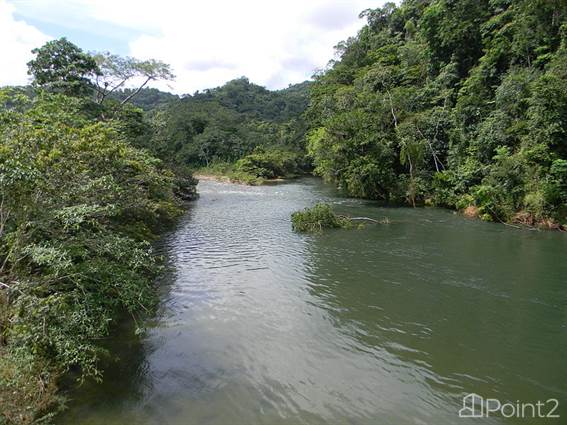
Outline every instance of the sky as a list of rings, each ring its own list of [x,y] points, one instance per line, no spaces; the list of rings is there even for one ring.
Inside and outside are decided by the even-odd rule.
[[[108,51],[141,59],[154,58],[172,65],[176,81],[155,83],[154,87],[180,94],[219,86],[232,79],[245,76],[255,83],[275,90],[309,79],[315,71],[324,67],[334,55],[333,47],[340,41],[356,34],[365,22],[357,17],[363,9],[380,7],[384,2],[380,0],[134,0],[0,0],[0,39],[3,43],[0,58],[0,85],[20,85],[29,83],[26,63],[32,58],[31,49],[42,45],[48,40],[64,36],[86,51]]]

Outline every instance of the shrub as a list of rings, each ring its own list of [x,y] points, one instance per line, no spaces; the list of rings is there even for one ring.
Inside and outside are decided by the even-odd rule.
[[[298,154],[287,150],[277,149],[268,149],[266,150],[258,150],[253,153],[246,156],[237,161],[235,165],[235,172],[241,175],[248,175],[256,178],[265,179],[292,177],[298,174],[299,170],[298,162],[299,158]]]
[[[68,98],[52,96],[47,98],[37,97],[27,111],[0,110],[0,180],[0,394],[0,422],[25,424],[37,418],[54,399],[57,376],[70,370],[77,370],[79,378],[100,376],[98,361],[104,352],[100,347],[100,339],[107,335],[118,312],[126,311],[135,317],[148,311],[156,302],[152,282],[159,266],[150,244],[160,226],[170,221],[181,211],[174,195],[176,184],[174,174],[163,168],[161,161],[127,143],[113,122],[92,122],[84,120],[76,108],[77,101]]]
[[[330,205],[321,203],[317,203],[314,207],[294,212],[291,217],[292,221],[292,229],[299,232],[316,233],[328,228],[348,228],[352,227],[352,220],[347,217],[339,216],[334,213]]]

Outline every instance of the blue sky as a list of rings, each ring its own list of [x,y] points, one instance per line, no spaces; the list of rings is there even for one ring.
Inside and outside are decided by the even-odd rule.
[[[90,51],[112,50],[115,53],[122,55],[129,55],[129,42],[134,40],[140,33],[102,22],[97,22],[98,28],[105,30],[95,33],[89,28],[66,26],[60,23],[43,21],[34,17],[28,17],[19,13],[15,13],[14,18],[18,20],[22,20],[38,29],[43,33],[55,38],[65,37],[85,50]]]
[[[150,0],[0,0],[0,37],[7,42],[7,51],[2,60],[3,72],[0,76],[0,85],[27,83],[25,63],[31,59],[30,49],[39,46],[47,40],[64,36],[87,51],[105,51],[142,58],[155,58],[171,64],[177,77],[174,83],[158,84],[158,88],[179,93],[188,93],[220,85],[230,79],[246,75],[254,82],[276,89],[307,79],[318,69],[324,67],[333,54],[333,45],[356,33],[363,23],[358,17],[361,10],[380,6],[384,1],[356,0],[289,0],[285,1],[259,0],[210,0],[204,1]]]

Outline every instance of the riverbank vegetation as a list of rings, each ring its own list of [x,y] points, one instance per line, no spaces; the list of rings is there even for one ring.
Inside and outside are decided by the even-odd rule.
[[[196,171],[197,174],[210,175],[228,179],[229,181],[253,185],[257,185],[269,181],[288,179],[296,177],[302,174],[304,170],[303,166],[305,162],[304,156],[299,153],[285,149],[257,147],[253,152],[242,157],[234,163],[226,162],[215,162],[206,167],[202,167]]]
[[[99,343],[109,331],[117,314],[127,312],[136,320],[151,310],[155,300],[152,281],[159,268],[159,262],[150,245],[159,231],[181,213],[181,197],[190,198],[195,189],[191,176],[174,170],[147,150],[139,149],[137,140],[146,124],[138,109],[125,102],[111,99],[94,84],[93,80],[112,79],[117,76],[100,66],[96,59],[62,38],[35,50],[36,57],[29,65],[35,83],[28,89],[1,89],[0,94],[0,424],[26,424],[48,418],[61,401],[56,389],[61,374],[71,371],[80,379],[88,377],[100,378],[99,360],[106,355]],[[112,57],[122,67],[121,78],[143,72],[147,79],[171,77],[167,65],[154,61],[142,62]]]
[[[316,77],[307,114],[309,122],[308,150],[314,162],[316,173],[334,182],[352,196],[416,205],[424,203],[471,211],[482,219],[554,227],[567,222],[567,21],[567,4],[561,1],[499,0],[420,1],[404,0],[399,7],[393,3],[361,13],[368,21],[358,34],[337,46],[338,59]]]

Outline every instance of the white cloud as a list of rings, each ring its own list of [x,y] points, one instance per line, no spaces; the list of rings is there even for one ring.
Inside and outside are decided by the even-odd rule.
[[[179,92],[187,92],[220,85],[230,79],[244,75],[254,82],[274,88],[280,88],[309,78],[317,68],[321,68],[333,57],[333,45],[355,33],[363,23],[358,18],[359,12],[376,1],[355,0],[346,2],[337,1],[307,0],[265,1],[216,1],[177,3],[165,1],[155,17],[154,23],[159,22],[160,35],[142,36],[129,44],[133,56],[158,58],[172,65],[177,76],[177,80],[173,87]],[[202,66],[207,63],[212,64],[208,69]]]
[[[18,11],[24,16],[70,28],[73,22],[80,22],[82,28],[95,36],[102,22],[130,30],[129,49],[133,57],[159,59],[172,65],[177,78],[173,84],[160,84],[160,88],[186,93],[220,85],[230,79],[245,75],[253,82],[273,88],[280,88],[309,78],[316,69],[324,67],[333,54],[333,46],[349,36],[355,35],[363,23],[357,16],[364,8],[379,7],[385,1],[367,0],[194,0],[36,0],[34,7],[19,7]]]
[[[14,18],[14,7],[3,0],[0,0],[0,40],[2,40],[2,52],[0,56],[0,86],[9,85],[23,85],[28,83],[29,79],[27,75],[27,62],[33,57],[31,50],[45,43],[50,38],[34,27]]]

